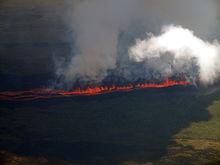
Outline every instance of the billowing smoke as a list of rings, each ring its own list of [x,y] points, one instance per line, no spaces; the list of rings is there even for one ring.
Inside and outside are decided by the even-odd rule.
[[[215,4],[210,0],[123,0],[75,0],[68,19],[67,19],[74,32],[73,37],[76,43],[73,47],[74,52],[70,60],[58,66],[57,71],[57,75],[60,83],[70,86],[78,80],[87,81],[93,81],[100,82],[112,75],[126,79],[130,81],[140,79],[150,79],[156,77],[161,77],[184,72],[190,73],[188,77],[196,77],[193,73],[197,74],[197,66],[201,81],[205,82],[212,81],[218,76],[216,64],[211,61],[216,59],[218,43],[209,43],[194,36],[192,32],[178,27],[168,27],[164,29],[161,37],[156,37],[152,36],[148,39],[139,42],[130,49],[135,43],[136,38],[143,38],[147,33],[151,32],[155,34],[159,33],[162,26],[169,24],[179,24],[194,31],[196,35],[203,39],[208,39],[215,26],[217,11]],[[154,48],[148,48],[152,42],[163,39],[164,38],[171,44],[175,43],[174,47],[156,44]],[[177,33],[181,38],[176,38],[172,33]],[[125,37],[121,37],[122,32]],[[175,44],[180,41],[182,43]],[[179,51],[185,51],[180,53]],[[183,46],[183,48],[178,47]]]
[[[165,77],[172,77],[175,72],[183,73],[192,72],[194,66],[198,66],[199,79],[205,84],[209,84],[213,83],[216,78],[220,75],[220,44],[216,41],[210,43],[199,38],[194,35],[193,32],[180,26],[175,26],[171,25],[169,26],[165,26],[162,30],[162,34],[158,36],[152,36],[145,40],[137,40],[136,45],[130,48],[129,53],[130,58],[136,62],[140,62],[144,61],[147,69],[152,69],[159,72]]]

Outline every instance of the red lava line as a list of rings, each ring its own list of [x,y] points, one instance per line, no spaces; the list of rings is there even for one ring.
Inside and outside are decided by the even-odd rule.
[[[183,86],[190,85],[190,83],[186,81],[176,81],[167,79],[167,80],[161,83],[142,83],[133,85],[133,84],[128,85],[124,86],[117,86],[113,85],[108,87],[106,86],[89,87],[85,89],[78,88],[70,91],[58,90],[43,88],[29,90],[23,91],[8,91],[0,92],[0,101],[28,101],[42,99],[58,98],[62,97],[79,96],[89,96],[102,94],[116,92],[126,92],[131,91],[137,89],[158,88],[163,88],[175,86]]]

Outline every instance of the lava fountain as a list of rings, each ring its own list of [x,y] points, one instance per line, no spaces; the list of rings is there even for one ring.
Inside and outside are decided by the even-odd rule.
[[[184,80],[178,81],[167,79],[167,80],[161,83],[147,83],[131,84],[123,86],[118,86],[114,85],[110,86],[102,86],[88,87],[84,89],[80,88],[76,88],[72,90],[69,91],[52,89],[46,88],[41,88],[22,91],[6,91],[0,92],[0,101],[27,101],[43,99],[60,98],[64,97],[79,96],[88,96],[97,95],[115,92],[126,92],[131,91],[137,89],[158,88],[163,88],[175,86],[185,86],[190,85],[190,83]]]

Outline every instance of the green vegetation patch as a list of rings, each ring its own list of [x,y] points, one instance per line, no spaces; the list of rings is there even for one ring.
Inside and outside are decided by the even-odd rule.
[[[195,148],[196,149],[206,149],[210,148],[215,150],[220,151],[220,99],[219,101],[215,101],[208,109],[211,115],[211,119],[208,121],[204,121],[196,123],[192,123],[188,128],[182,130],[181,132],[174,136],[175,141],[180,144],[184,146],[188,146],[189,145]]]

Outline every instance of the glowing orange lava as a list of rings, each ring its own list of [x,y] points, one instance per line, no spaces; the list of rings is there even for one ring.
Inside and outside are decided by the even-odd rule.
[[[0,92],[0,100],[5,101],[26,101],[42,99],[58,98],[62,97],[79,96],[86,96],[97,95],[106,93],[117,92],[125,92],[137,89],[158,88],[164,88],[174,86],[183,86],[190,85],[190,83],[186,81],[176,81],[167,79],[165,82],[161,83],[148,83],[132,84],[125,86],[114,86],[116,85],[109,86],[105,86],[89,87],[85,89],[78,88],[70,91],[58,90],[43,88],[30,90],[24,91],[10,91]]]

